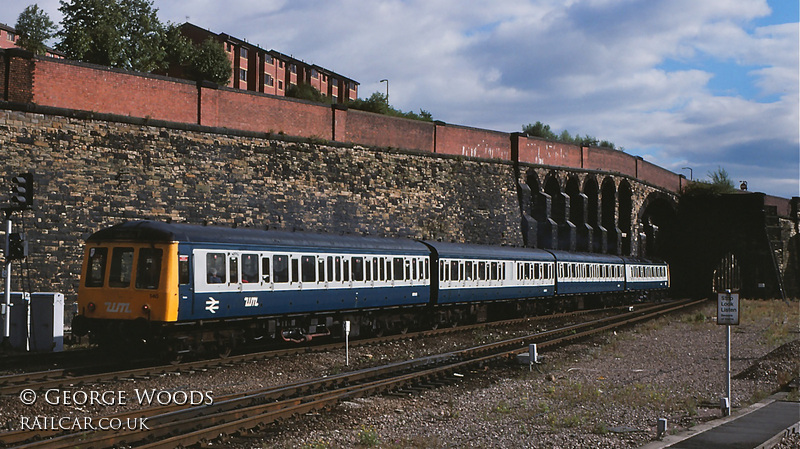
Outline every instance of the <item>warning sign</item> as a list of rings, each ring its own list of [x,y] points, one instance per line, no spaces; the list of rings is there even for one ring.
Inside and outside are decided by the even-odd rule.
[[[717,324],[720,325],[739,325],[739,293],[725,293],[718,293],[718,301]]]

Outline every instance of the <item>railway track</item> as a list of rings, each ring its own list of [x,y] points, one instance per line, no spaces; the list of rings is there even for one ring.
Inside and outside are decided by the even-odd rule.
[[[6,446],[25,448],[46,447],[108,447],[114,445],[152,448],[185,446],[269,424],[279,420],[330,407],[343,400],[355,397],[379,394],[422,385],[429,387],[458,379],[458,374],[482,365],[493,363],[527,350],[527,344],[536,343],[541,350],[679,310],[695,306],[703,301],[684,301],[640,308],[639,310],[546,331],[464,349],[340,374],[320,379],[313,379],[217,398],[210,404],[192,407],[170,405],[120,413],[106,417],[111,422],[126,422],[138,420],[146,425],[146,429],[89,431],[53,436],[55,432],[9,432],[0,434],[0,442]]]
[[[126,379],[149,378],[173,373],[201,371],[278,357],[311,352],[325,352],[342,348],[345,342],[337,342],[323,344],[298,346],[232,355],[223,358],[207,359],[188,362],[159,365],[154,365],[147,360],[125,362],[128,366],[138,363],[137,367],[122,370],[118,370],[119,360],[99,364],[95,362],[86,365],[40,371],[19,373],[0,376],[0,395],[15,394],[27,389],[41,391],[49,389],[73,385],[89,385]],[[449,328],[444,328],[351,341],[350,347],[377,345],[404,339],[439,336],[489,327],[506,327],[528,322],[562,319],[567,319],[593,313],[607,312],[614,309],[591,309],[558,314],[521,318],[496,322],[482,323]]]

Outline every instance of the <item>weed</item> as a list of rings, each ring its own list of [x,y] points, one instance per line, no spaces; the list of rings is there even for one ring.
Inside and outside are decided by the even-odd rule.
[[[609,433],[610,432],[606,424],[602,423],[598,423],[595,427],[594,429],[594,433],[600,435],[605,435]]]
[[[306,443],[301,446],[299,446],[303,449],[328,449],[331,447],[330,443],[324,440],[320,439],[321,440],[317,440],[307,443]]]
[[[377,432],[374,427],[368,426],[362,426],[358,434],[357,439],[358,443],[363,446],[377,446],[380,442]]]
[[[505,414],[511,413],[512,410],[510,405],[504,400],[501,400],[494,409],[494,411],[498,413]]]

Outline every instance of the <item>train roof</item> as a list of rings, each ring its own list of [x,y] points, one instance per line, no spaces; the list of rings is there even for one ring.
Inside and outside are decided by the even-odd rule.
[[[659,259],[643,258],[639,258],[626,256],[622,256],[622,258],[626,264],[630,264],[653,265],[666,265],[665,261]]]
[[[372,253],[384,251],[401,251],[411,254],[426,254],[430,251],[422,243],[409,239],[372,237],[265,230],[250,228],[233,228],[170,223],[143,220],[125,222],[98,231],[87,238],[87,242],[121,241],[170,243],[171,242],[205,244],[256,245],[260,246],[306,248],[323,248]]]
[[[620,264],[624,262],[623,258],[619,256],[606,254],[581,252],[579,253],[574,253],[563,251],[550,250],[551,252],[559,262],[572,262],[595,263]]]
[[[528,260],[535,261],[554,261],[553,255],[546,251],[537,249],[514,247],[453,243],[449,243],[433,241],[424,241],[422,242],[430,246],[438,253],[439,257],[453,258],[500,259]]]

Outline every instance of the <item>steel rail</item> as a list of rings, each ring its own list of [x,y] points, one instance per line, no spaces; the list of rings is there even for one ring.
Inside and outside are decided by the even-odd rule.
[[[211,369],[238,363],[243,363],[310,352],[324,352],[344,348],[344,342],[338,342],[318,345],[276,349],[266,351],[229,356],[224,358],[202,360],[165,365],[160,365],[114,371],[102,371],[113,364],[94,365],[82,368],[78,367],[33,372],[0,376],[0,395],[18,393],[25,389],[43,390],[71,385],[85,385],[131,378],[159,376],[171,373]],[[540,321],[557,319],[610,310],[611,309],[592,309],[587,310],[542,316],[520,318],[495,322],[481,323],[463,326],[420,331],[353,341],[351,347],[369,346],[407,339],[442,335],[495,326],[509,326],[528,321]],[[92,374],[78,374],[82,371],[92,371]]]

